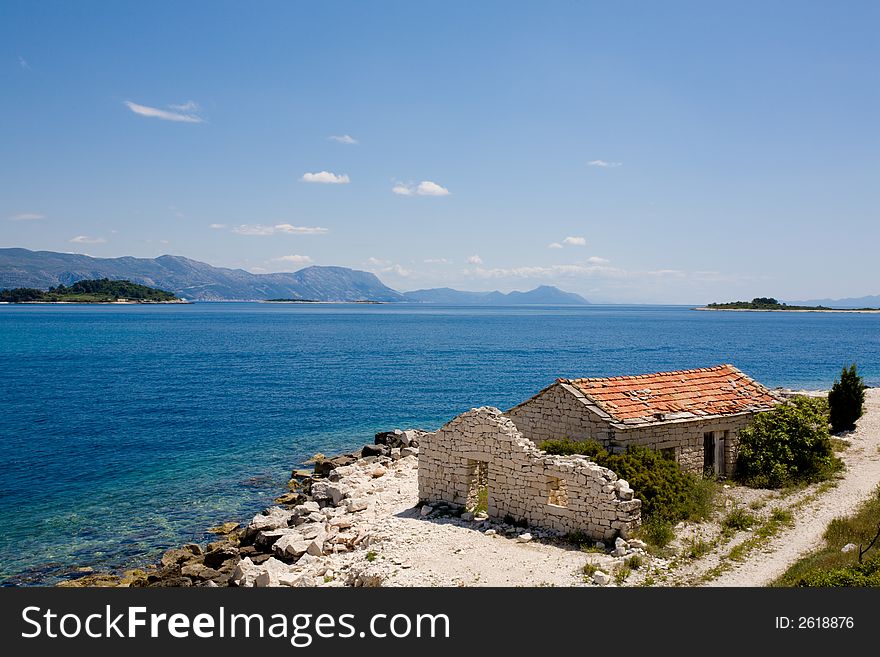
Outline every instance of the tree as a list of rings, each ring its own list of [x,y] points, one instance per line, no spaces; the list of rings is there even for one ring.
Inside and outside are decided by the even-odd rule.
[[[832,431],[837,432],[854,429],[856,421],[862,416],[866,385],[857,371],[857,367],[854,362],[850,367],[843,367],[839,379],[835,381],[828,395]]]

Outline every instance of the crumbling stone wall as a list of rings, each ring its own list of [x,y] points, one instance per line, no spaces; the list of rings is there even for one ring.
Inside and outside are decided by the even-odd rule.
[[[619,535],[625,538],[639,526],[641,501],[633,497],[633,490],[612,471],[597,465],[584,456],[551,456],[540,450],[518,430],[516,425],[498,409],[484,406],[458,416],[435,432],[423,435],[420,445],[418,477],[420,500],[430,503],[443,501],[467,507],[475,498],[474,487],[486,483],[489,515],[495,518],[512,517],[516,520],[562,533],[581,532],[598,540],[607,540]]]

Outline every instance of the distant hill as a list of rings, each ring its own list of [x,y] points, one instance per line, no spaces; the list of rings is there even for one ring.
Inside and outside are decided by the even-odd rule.
[[[527,292],[514,291],[506,294],[498,291],[486,292],[474,292],[460,291],[449,288],[440,288],[419,290],[403,293],[407,301],[453,305],[502,305],[521,304],[544,305],[588,305],[588,301],[578,294],[565,292],[553,286],[544,285]]]
[[[154,259],[129,257],[109,258],[94,258],[90,256],[13,248],[0,249],[0,289],[24,287],[46,289],[62,284],[67,285],[86,279],[125,279],[139,284],[170,291],[180,297],[199,300],[257,300],[273,298],[314,299],[325,301],[404,301],[403,295],[386,286],[372,273],[339,267],[310,267],[291,273],[255,274],[242,270],[218,267],[180,256],[165,255]]]
[[[169,292],[134,283],[127,280],[112,280],[106,278],[93,280],[80,280],[70,286],[59,285],[46,291],[33,288],[19,288],[0,290],[0,301],[7,303],[59,302],[80,303],[107,303],[124,301],[135,303],[166,303],[181,302],[178,298]]]
[[[788,302],[791,304],[797,304],[819,306],[825,306],[833,308],[876,308],[880,307],[880,295],[870,295],[856,298],[824,299],[817,299],[802,301],[798,301]]]
[[[83,255],[13,248],[0,248],[0,289],[25,288],[46,289],[60,285],[70,285],[82,280],[99,279],[126,280],[139,284],[172,292],[178,297],[194,300],[283,300],[414,302],[454,305],[499,305],[522,304],[549,305],[582,305],[590,303],[579,295],[565,292],[553,286],[542,286],[526,292],[470,292],[441,288],[401,293],[385,285],[372,273],[342,267],[312,266],[290,273],[253,274],[244,270],[217,267],[181,256],[164,255],[156,258],[137,258],[133,257],[99,258]]]

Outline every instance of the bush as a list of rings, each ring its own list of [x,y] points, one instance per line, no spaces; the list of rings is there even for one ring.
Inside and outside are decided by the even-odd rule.
[[[875,587],[880,586],[880,555],[860,564],[827,570],[819,570],[813,571],[797,580],[794,585],[800,587]]]
[[[844,367],[839,378],[833,385],[828,395],[828,399],[832,431],[836,433],[854,429],[856,421],[862,416],[866,386],[858,373],[855,362],[849,368]]]
[[[738,531],[743,531],[751,528],[757,520],[755,516],[747,512],[741,507],[737,507],[730,512],[722,521],[722,528],[727,533],[732,533]]]
[[[769,412],[758,414],[750,425],[740,431],[740,441],[736,472],[739,480],[750,486],[776,488],[798,483],[819,481],[827,478],[842,467],[842,463],[834,456],[828,428],[827,405],[824,400],[805,397],[795,397],[788,403],[779,405]]]
[[[639,536],[644,539],[647,543],[656,548],[662,548],[672,541],[675,536],[672,523],[656,517],[646,517],[643,522],[639,532]]]

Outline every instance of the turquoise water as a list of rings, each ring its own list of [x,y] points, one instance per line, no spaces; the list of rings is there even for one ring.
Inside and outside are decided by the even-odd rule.
[[[828,388],[843,364],[856,360],[870,385],[880,385],[880,314],[699,313],[682,307],[528,307],[456,308],[409,305],[285,305],[250,303],[203,303],[184,306],[0,306],[0,580],[8,584],[51,583],[75,566],[115,568],[145,563],[170,545],[205,538],[204,529],[223,520],[250,516],[281,493],[292,469],[315,452],[333,453],[371,442],[374,431],[411,426],[433,428],[470,407],[488,404],[507,409],[562,376],[598,376],[688,368],[731,362],[769,386]]]

